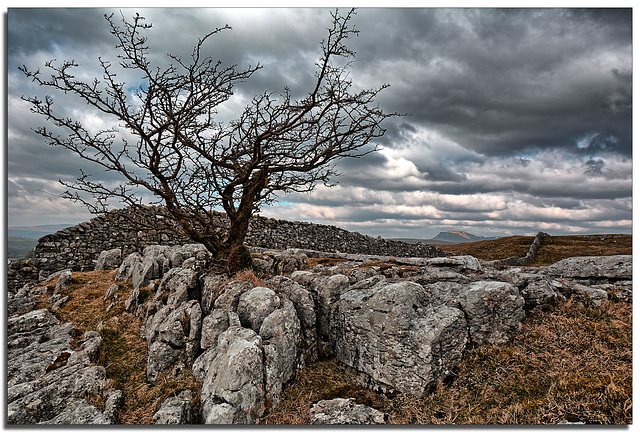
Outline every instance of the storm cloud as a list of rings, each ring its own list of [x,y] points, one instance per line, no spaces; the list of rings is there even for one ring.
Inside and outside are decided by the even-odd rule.
[[[574,233],[632,232],[632,9],[548,9],[366,8],[358,10],[352,22],[361,33],[348,41],[358,56],[350,75],[356,88],[391,86],[380,94],[379,102],[385,111],[406,114],[383,123],[388,132],[375,143],[380,150],[358,159],[346,159],[338,164],[337,187],[320,186],[309,194],[292,194],[280,197],[280,203],[260,210],[265,216],[330,224],[376,236],[428,238],[445,229],[467,230],[480,235],[532,234],[541,229],[553,234]],[[49,147],[31,131],[42,120],[33,116],[20,96],[45,95],[17,69],[24,64],[35,70],[51,59],[75,59],[83,78],[100,77],[97,57],[117,60],[103,14],[143,15],[153,26],[148,33],[151,61],[161,66],[168,64],[167,52],[187,57],[199,37],[228,23],[233,29],[219,33],[205,45],[205,54],[242,68],[259,63],[264,67],[247,82],[237,86],[233,97],[219,109],[220,121],[231,121],[255,94],[287,87],[300,98],[310,89],[320,42],[330,23],[330,8],[218,9],[214,8],[90,9],[37,9],[10,9],[8,13],[8,226],[82,221],[91,217],[83,208],[55,197],[62,191],[58,179],[73,180],[81,168],[107,184],[119,180],[58,148]],[[97,128],[113,125],[112,120],[98,116],[76,99],[56,95],[56,103],[68,113]],[[134,73],[121,76],[132,88],[140,84]]]

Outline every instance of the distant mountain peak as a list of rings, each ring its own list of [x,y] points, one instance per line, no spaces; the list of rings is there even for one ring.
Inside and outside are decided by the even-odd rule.
[[[453,244],[471,242],[494,239],[499,237],[489,237],[479,236],[463,231],[456,231],[453,230],[441,232],[436,236],[428,241],[438,242],[446,244]]]
[[[473,235],[463,231],[446,231],[446,233],[449,233],[461,236],[467,239],[471,239],[472,235],[474,237]]]

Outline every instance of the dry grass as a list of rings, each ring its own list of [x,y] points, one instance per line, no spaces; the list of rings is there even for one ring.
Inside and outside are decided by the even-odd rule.
[[[390,423],[399,424],[556,424],[567,420],[607,424],[629,424],[632,420],[632,307],[625,303],[608,303],[600,308],[592,308],[570,302],[551,311],[533,314],[526,318],[523,331],[512,343],[502,346],[473,348],[467,352],[455,378],[439,385],[433,394],[422,399],[402,394],[390,399],[358,387],[355,380],[344,368],[334,361],[321,362],[307,367],[286,391],[283,403],[262,420],[270,424],[305,423],[309,421],[309,407],[320,400],[338,397],[355,397],[358,403],[363,403],[385,412]]]
[[[313,268],[318,265],[329,267],[333,266],[339,263],[346,262],[346,259],[338,258],[308,258],[306,261],[305,269]]]
[[[492,240],[488,240],[450,245],[436,245],[445,251],[453,253],[457,255],[471,255],[479,259],[486,260],[494,260],[503,259],[515,256],[525,256],[535,238],[531,236],[511,236]]]
[[[76,272],[73,273],[72,284],[60,291],[60,296],[69,296],[70,300],[55,314],[64,322],[70,321],[82,331],[95,330],[100,322],[107,318],[105,310],[107,306],[104,301],[104,296],[109,286],[114,283],[115,271],[97,271],[80,273]],[[109,317],[114,315],[118,312],[114,310],[108,314]]]
[[[629,256],[632,252],[632,236],[620,234],[602,235],[551,236],[542,238],[538,254],[530,266],[545,266],[566,258],[580,256],[604,256],[624,254]],[[483,260],[495,260],[526,255],[535,237],[519,236],[511,236],[498,239],[452,245],[438,245],[444,250],[459,255],[470,255]]]
[[[566,258],[578,256],[599,256],[622,255],[632,255],[632,235],[617,234],[613,235],[609,235],[569,236],[551,236],[542,238],[539,251],[531,265],[534,266],[545,266]]]
[[[249,269],[241,271],[235,274],[233,278],[228,281],[227,283],[234,281],[246,281],[251,283],[254,287],[261,286],[265,286],[266,282],[254,273],[253,269]],[[227,285],[225,284],[222,286],[224,287]]]

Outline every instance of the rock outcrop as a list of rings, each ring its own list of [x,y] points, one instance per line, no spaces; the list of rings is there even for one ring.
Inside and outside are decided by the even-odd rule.
[[[16,425],[42,423],[93,423],[108,424],[114,421],[114,415],[105,414],[84,400],[88,396],[102,392],[108,387],[109,382],[104,367],[94,365],[102,342],[101,338],[97,332],[89,331],[80,336],[71,323],[62,323],[52,313],[45,309],[37,309],[21,315],[9,317],[7,324],[7,423]],[[73,338],[81,338],[82,343],[79,350],[74,350],[71,343]]]
[[[350,368],[365,386],[391,394],[403,391],[422,398],[451,373],[469,345],[504,344],[519,333],[526,309],[545,308],[571,297],[596,306],[607,300],[631,301],[631,256],[571,258],[543,268],[508,268],[466,256],[436,257],[396,257],[301,250],[285,251],[254,250],[254,255],[266,268],[279,270],[278,276],[263,275],[261,280],[233,280],[206,272],[211,255],[200,246],[151,246],[120,259],[115,252],[102,254],[101,266],[110,267],[120,260],[115,283],[103,294],[110,308],[122,303],[143,322],[141,335],[148,343],[147,379],[151,384],[189,369],[202,385],[199,407],[195,413],[188,391],[164,400],[153,420],[160,424],[185,424],[196,422],[215,424],[254,424],[269,406],[277,406],[287,385],[302,366],[323,357],[333,357]],[[34,283],[8,294],[8,424],[115,423],[121,395],[109,393],[105,369],[95,365],[102,338],[95,330],[82,334],[55,316],[55,305],[65,299]],[[313,421],[320,424],[376,424],[384,422],[383,414],[355,404],[353,400],[320,401],[312,410]],[[97,393],[108,399],[104,411],[90,404],[86,398]],[[60,271],[56,286],[74,281],[71,271]],[[40,298],[46,294],[51,310],[35,308]],[[120,285],[132,284],[132,294],[124,300]]]
[[[385,391],[399,391],[422,397],[443,377],[449,374],[460,359],[467,343],[468,329],[463,311],[447,306],[434,306],[430,301],[430,295],[426,288],[414,282],[404,281],[395,283],[381,283],[371,288],[350,290],[340,297],[334,324],[336,341],[335,352],[336,358],[364,375],[370,386]]]

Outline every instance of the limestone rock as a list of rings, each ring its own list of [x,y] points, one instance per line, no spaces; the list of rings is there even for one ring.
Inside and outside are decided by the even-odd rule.
[[[99,351],[102,345],[102,338],[98,332],[94,331],[88,331],[83,334],[83,342],[79,351],[73,351],[69,356],[67,362],[68,365],[78,364],[87,365],[95,363],[98,357]]]
[[[318,350],[320,356],[329,356],[333,354],[336,335],[332,327],[334,309],[341,295],[349,289],[349,280],[347,276],[340,274],[327,277],[316,278],[311,285],[310,290],[316,293],[317,300],[316,303],[317,328],[318,336]]]
[[[613,256],[587,257],[574,257],[561,260],[547,267],[544,271],[548,275],[565,278],[587,279],[592,278],[632,279],[632,255],[615,255]]]
[[[205,378],[209,369],[209,367],[217,355],[217,345],[208,348],[202,353],[201,353],[193,363],[192,368],[193,373],[195,378],[198,382],[202,382]]]
[[[215,301],[214,306],[216,308],[222,309],[229,312],[236,312],[238,307],[238,303],[241,295],[253,288],[252,284],[247,281],[232,281],[225,286],[223,291]]]
[[[462,309],[461,300],[462,293],[467,285],[459,282],[449,280],[445,280],[425,285],[430,300],[429,301],[435,304],[441,304]]]
[[[18,314],[23,314],[35,310],[38,295],[34,292],[34,288],[29,283],[20,289],[13,296],[11,291],[8,292],[7,307],[7,315],[12,316]],[[46,293],[46,287],[44,287],[44,291],[42,294]]]
[[[187,301],[198,297],[198,282],[197,275],[194,269],[190,268],[183,268],[179,267],[172,269],[165,273],[154,297],[156,301],[164,297],[164,303],[168,305],[178,306]]]
[[[126,310],[130,312],[134,312],[137,308],[139,304],[139,301],[141,292],[139,287],[135,287],[132,291],[128,298],[125,300],[125,304],[124,305]]]
[[[213,346],[217,346],[218,338],[225,330],[229,328],[229,313],[221,309],[214,309],[211,314],[207,315],[204,319],[203,318],[200,344],[201,348],[205,350]]]
[[[577,283],[573,288],[574,294],[581,296],[584,300],[591,301],[596,306],[600,306],[608,300],[608,295],[606,291],[602,289],[597,288],[583,285]]]
[[[105,404],[105,408],[103,412],[104,415],[111,424],[115,424],[118,419],[118,410],[121,408],[124,401],[124,393],[120,390],[111,390],[108,394],[107,400]]]
[[[140,254],[135,252],[126,257],[118,268],[116,273],[115,280],[123,282],[131,279],[135,270],[139,264],[141,262],[142,258]]]
[[[163,268],[168,260],[165,253],[169,251],[169,246],[164,246],[155,245],[151,246],[147,246],[144,250],[141,261],[134,266],[131,280],[133,287],[136,288],[148,286],[151,280],[158,279],[162,277]]]
[[[153,419],[156,424],[169,424],[178,425],[191,424],[193,421],[193,416],[191,400],[191,390],[184,390],[177,396],[167,398],[162,404],[159,410],[154,414]]]
[[[175,349],[167,343],[159,341],[155,341],[149,344],[147,366],[147,379],[152,383],[157,383],[158,378],[161,373],[167,371],[173,367],[175,367],[181,358],[181,349]],[[181,364],[177,367],[185,365]]]
[[[202,313],[197,301],[193,300],[182,304],[177,308],[171,305],[164,306],[152,317],[148,320],[143,329],[145,338],[149,341],[149,351],[147,369],[147,377],[151,382],[155,382],[159,374],[174,367],[178,369],[192,365],[200,350],[200,342],[202,322]]]
[[[262,340],[253,330],[239,327],[231,327],[222,334],[218,340],[217,355],[210,365],[202,386],[201,403],[201,417],[205,424],[254,424],[264,412],[265,393],[263,386],[264,382]]]
[[[253,264],[260,272],[265,273],[269,273],[273,271],[274,265],[274,260],[271,256],[264,254],[252,254]]]
[[[93,405],[89,404],[86,400],[80,399],[69,404],[60,414],[49,420],[40,422],[39,424],[111,424],[111,422],[98,408]]]
[[[203,314],[208,315],[214,308],[214,303],[220,293],[221,295],[222,288],[227,279],[225,276],[219,275],[204,275],[199,283],[200,287],[200,301]]]
[[[456,268],[461,271],[468,270],[477,271],[481,271],[482,267],[478,259],[469,255],[460,255],[462,256],[440,257],[432,258],[427,260],[428,265],[430,266],[449,267]]]
[[[464,315],[461,310],[442,305],[434,307],[430,304],[430,296],[427,290],[419,284],[405,281],[392,284],[381,284],[369,289],[348,291],[340,297],[336,315],[336,356],[338,360],[352,367],[367,377],[373,387],[378,387],[383,391],[393,389],[422,397],[436,385],[439,379],[447,375],[460,360],[467,341],[467,327]]]
[[[240,295],[237,311],[241,323],[243,327],[251,328],[258,334],[265,318],[271,314],[275,309],[279,308],[281,303],[280,299],[274,291],[265,287],[256,287]]]
[[[383,275],[376,275],[369,278],[363,279],[351,285],[349,289],[368,289],[373,287],[379,283],[384,283],[387,278]]]
[[[286,298],[292,302],[300,323],[303,340],[301,348],[304,361],[308,363],[318,360],[317,340],[316,319],[315,304],[311,293],[300,284],[286,277],[280,277],[276,279],[275,289],[279,296]]]
[[[301,249],[287,249],[286,250],[275,253],[273,257],[273,261],[271,272],[277,274],[288,274],[300,269],[303,268],[307,261],[308,257]]]
[[[121,265],[122,261],[122,252],[120,248],[117,248],[101,252],[98,257],[95,268],[96,271],[101,270],[117,269]]]
[[[555,305],[567,299],[547,280],[535,280],[528,283],[525,288],[520,291],[525,301],[525,308],[530,309],[540,307],[547,307]]]
[[[179,267],[183,265],[185,261],[191,258],[196,258],[196,260],[206,260],[210,258],[211,254],[203,244],[186,244],[181,246],[172,247],[167,253],[169,264],[171,268]]]
[[[305,286],[309,286],[317,276],[314,272],[298,270],[290,274],[290,278],[301,285]]]
[[[53,294],[55,295],[56,294],[60,292],[60,290],[64,289],[72,284],[72,272],[69,270],[65,270],[65,271],[61,273],[56,283]]]
[[[461,303],[468,321],[470,338],[474,342],[480,344],[496,344],[508,342],[520,331],[525,313],[523,307],[525,302],[517,288],[513,285],[505,282],[491,281],[479,281],[471,283],[462,293]]]
[[[350,270],[347,275],[349,279],[349,283],[352,285],[362,280],[374,277],[379,275],[378,271],[370,267],[366,267],[362,268],[358,267]]]
[[[116,294],[120,287],[116,284],[112,284],[107,290],[105,294],[104,301],[108,300],[112,298],[116,299]]]
[[[85,341],[78,352],[71,349],[70,340],[77,334],[71,323],[59,323],[47,310],[40,310],[9,320],[7,360],[9,377],[8,386],[7,424],[33,424],[53,420],[57,423],[69,421],[82,421],[85,409],[80,407],[78,412],[74,407],[68,408],[73,402],[105,389],[109,383],[104,367],[90,365],[96,360],[102,339],[96,332],[86,332],[84,336]]]
[[[377,410],[367,406],[356,403],[354,398],[337,398],[332,400],[322,400],[312,406],[310,411],[312,424],[321,425],[340,425],[344,424],[357,425],[385,424],[384,414]]]
[[[265,318],[261,326],[259,335],[263,340],[266,396],[274,406],[278,404],[285,384],[293,378],[297,369],[301,342],[301,329],[299,320],[292,302],[285,299],[281,308],[275,310]]]
[[[50,312],[46,309],[40,309],[15,317],[9,318],[7,322],[7,331],[8,337],[21,333],[31,332],[32,331],[38,329],[46,328],[59,323],[59,320]]]
[[[468,277],[460,272],[445,268],[435,267],[424,267],[420,270],[418,275],[412,278],[415,282],[425,285],[440,282],[448,282],[465,283],[469,281]]]

